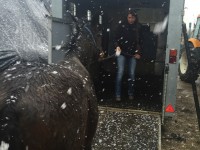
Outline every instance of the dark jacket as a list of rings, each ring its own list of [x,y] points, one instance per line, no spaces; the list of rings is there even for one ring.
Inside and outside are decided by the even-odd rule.
[[[140,36],[140,24],[130,24],[127,22],[126,22],[119,25],[116,31],[115,38],[115,47],[119,46],[120,47],[122,51],[121,54],[127,56],[132,56],[137,53],[141,55],[140,50],[139,42]]]

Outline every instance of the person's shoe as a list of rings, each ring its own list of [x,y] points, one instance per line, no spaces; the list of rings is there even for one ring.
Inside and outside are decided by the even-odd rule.
[[[114,99],[118,102],[122,101],[121,100],[121,97],[118,96]]]
[[[134,96],[130,95],[129,98],[129,100],[133,100],[134,98]]]

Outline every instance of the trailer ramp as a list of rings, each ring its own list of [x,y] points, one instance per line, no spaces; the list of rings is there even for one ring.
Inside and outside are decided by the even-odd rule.
[[[161,148],[161,124],[160,113],[154,112],[144,111],[129,109],[123,109],[108,107],[99,107],[99,119],[98,128],[94,139],[93,146],[93,150],[160,150]]]

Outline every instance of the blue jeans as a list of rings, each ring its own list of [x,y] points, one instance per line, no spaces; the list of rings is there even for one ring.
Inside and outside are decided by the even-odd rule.
[[[116,97],[120,97],[121,95],[121,81],[123,76],[125,65],[125,63],[128,63],[129,78],[128,81],[128,94],[129,96],[133,96],[134,94],[134,86],[135,76],[136,60],[134,57],[126,57],[122,55],[119,55],[117,58],[117,66],[118,68],[116,78],[115,91],[115,95]]]

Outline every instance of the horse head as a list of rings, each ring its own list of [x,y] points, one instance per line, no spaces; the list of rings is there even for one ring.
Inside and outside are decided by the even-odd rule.
[[[72,19],[74,23],[74,31],[75,31],[71,37],[71,39],[69,43],[68,43],[66,47],[66,51],[65,60],[68,60],[73,57],[71,56],[77,57],[80,61],[86,68],[88,70],[90,70],[91,65],[97,62],[100,53],[101,47],[101,29],[99,24],[98,23],[97,19],[97,15],[94,16],[91,22],[86,21],[83,19],[78,19],[71,15]]]

